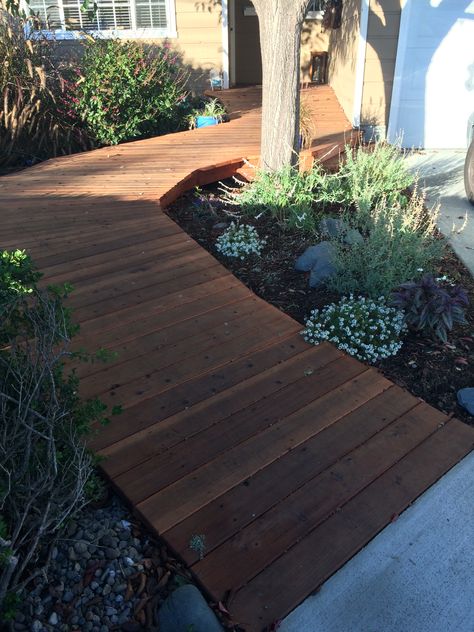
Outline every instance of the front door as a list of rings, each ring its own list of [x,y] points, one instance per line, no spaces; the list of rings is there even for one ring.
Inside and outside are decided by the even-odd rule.
[[[251,0],[231,0],[229,19],[229,25],[231,32],[231,84],[236,85],[260,85],[262,81],[262,70],[259,29],[258,19]]]

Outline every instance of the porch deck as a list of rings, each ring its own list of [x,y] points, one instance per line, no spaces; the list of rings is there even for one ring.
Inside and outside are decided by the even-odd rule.
[[[76,288],[69,302],[81,327],[78,343],[92,350],[105,346],[119,353],[113,362],[80,367],[83,396],[100,396],[106,403],[123,405],[124,411],[90,443],[95,451],[106,457],[102,469],[138,515],[186,561],[205,590],[216,600],[224,600],[234,617],[246,630],[256,632],[284,616],[322,583],[426,489],[474,447],[474,429],[444,415],[394,385],[377,372],[326,344],[313,348],[299,336],[300,325],[253,294],[159,209],[187,188],[227,176],[243,165],[243,158],[257,156],[259,131],[258,92],[249,90],[224,93],[234,117],[227,125],[136,142],[45,162],[29,170],[0,179],[2,206],[1,247],[28,248],[49,283],[70,281]],[[313,90],[319,137],[312,150],[315,154],[339,151],[349,126],[330,88],[322,87]],[[189,547],[192,536],[204,536],[204,559]]]

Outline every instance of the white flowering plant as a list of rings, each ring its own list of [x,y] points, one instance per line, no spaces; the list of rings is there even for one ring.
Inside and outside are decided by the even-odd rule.
[[[225,232],[216,239],[216,250],[225,256],[237,258],[243,260],[248,256],[253,254],[260,255],[262,250],[266,243],[265,239],[259,237],[257,231],[253,226],[246,224],[237,224],[233,221]]]
[[[380,360],[397,354],[402,345],[401,336],[406,330],[405,320],[403,312],[387,305],[383,298],[375,299],[370,299],[360,296],[356,298],[352,294],[348,297],[343,297],[339,303],[333,303],[320,310],[315,309],[311,313],[306,323],[306,328],[302,333],[307,342],[316,345],[324,341],[329,341],[342,350],[358,359],[372,364]]]

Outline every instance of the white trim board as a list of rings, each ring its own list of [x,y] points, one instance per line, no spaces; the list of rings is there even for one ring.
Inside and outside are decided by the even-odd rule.
[[[367,42],[368,24],[370,0],[361,0],[360,28],[355,77],[354,102],[353,109],[352,123],[354,127],[360,127],[363,94],[365,66],[366,56]]]
[[[229,55],[229,5],[228,7],[229,0],[221,0],[221,18],[222,40],[222,65],[223,87],[224,89],[228,89],[230,84],[229,77],[230,64]]]
[[[408,28],[412,4],[406,0],[403,0],[401,10],[401,16],[399,34],[397,48],[394,76],[388,123],[387,138],[389,142],[394,143],[400,140],[397,136],[398,134],[398,126],[401,96],[402,80],[403,70],[405,63],[409,29]]]

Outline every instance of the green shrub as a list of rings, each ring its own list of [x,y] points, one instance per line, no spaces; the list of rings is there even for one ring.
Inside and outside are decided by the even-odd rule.
[[[382,142],[378,142],[368,148],[361,146],[354,149],[349,146],[346,147],[345,158],[341,164],[338,173],[333,175],[330,179],[331,191],[334,200],[345,206],[351,206],[352,204],[372,208],[383,198],[387,199],[389,204],[405,201],[400,194],[414,183],[414,178],[408,169],[406,163],[397,146]]]
[[[240,190],[231,190],[227,192],[227,201],[238,206],[242,213],[247,216],[255,217],[261,214],[267,214],[275,219],[283,226],[302,229],[309,232],[315,231],[319,213],[314,206],[316,183],[326,177],[319,171],[301,172],[291,167],[286,167],[276,172],[257,171],[254,179],[249,183],[242,186]]]
[[[69,100],[70,107],[84,123],[91,136],[100,144],[109,145],[132,139],[171,132],[186,127],[186,118],[188,114],[185,85],[187,78],[175,54],[166,46],[146,48],[142,43],[119,40],[97,40],[87,42],[86,51],[76,78],[70,87]]]
[[[429,271],[434,263],[442,256],[444,242],[436,237],[434,232],[436,219],[435,213],[427,214],[424,206],[424,199],[415,192],[406,205],[397,204],[389,204],[387,200],[382,200],[372,211],[358,206],[353,213],[347,213],[345,219],[348,225],[361,231],[364,237],[362,242],[347,246],[336,240],[336,255],[334,261],[337,271],[328,281],[328,286],[341,294],[360,293],[373,298],[389,295],[391,291],[406,281],[419,278],[424,271]]]
[[[65,84],[61,69],[55,61],[55,43],[41,38],[33,41],[25,39],[24,34],[25,21],[0,10],[0,56],[2,60],[0,67],[0,165],[22,164],[83,149],[90,148],[90,143],[85,133],[63,109],[62,102]]]
[[[400,336],[405,331],[404,316],[403,312],[388,306],[383,299],[372,300],[362,297],[354,298],[351,294],[348,298],[344,297],[339,303],[326,306],[323,310],[313,310],[303,332],[305,340],[316,345],[324,341],[328,341],[347,353],[363,361],[373,363],[379,360],[396,354],[402,346]]]
[[[0,508],[0,621],[10,616],[15,603],[15,597],[47,567],[50,552],[67,521],[88,501],[87,488],[93,474],[94,459],[83,443],[84,437],[91,432],[92,425],[104,421],[105,406],[98,400],[81,401],[78,394],[78,380],[74,371],[64,372],[67,360],[79,356],[70,351],[69,343],[75,329],[63,304],[64,293],[59,288],[39,289],[36,284],[39,276],[27,255],[20,250],[13,253],[2,253],[0,271]]]

